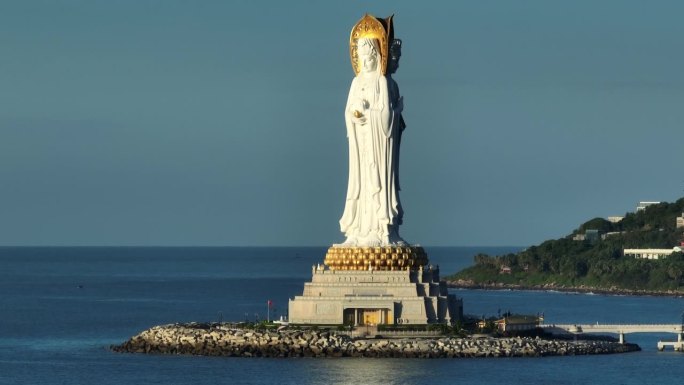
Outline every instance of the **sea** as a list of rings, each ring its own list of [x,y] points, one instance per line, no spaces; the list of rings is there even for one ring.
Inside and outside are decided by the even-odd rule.
[[[627,341],[640,344],[641,352],[611,355],[528,358],[418,359],[340,358],[238,358],[114,353],[108,348],[154,325],[181,322],[251,321],[277,317],[286,314],[288,299],[302,292],[304,282],[311,278],[311,266],[323,260],[326,247],[251,248],[214,247],[1,247],[0,252],[0,384],[405,384],[680,384],[684,382],[684,353],[656,350],[658,339],[672,339],[673,335],[648,333],[627,335]],[[480,316],[507,312],[527,314],[544,313],[545,323],[679,323],[683,321],[684,298],[645,296],[613,296],[558,292],[470,290],[452,289],[452,293],[464,299],[464,313]],[[426,247],[431,263],[438,264],[443,276],[471,265],[476,253],[500,254],[522,249],[517,247]],[[273,307],[269,312],[268,301],[272,301]]]

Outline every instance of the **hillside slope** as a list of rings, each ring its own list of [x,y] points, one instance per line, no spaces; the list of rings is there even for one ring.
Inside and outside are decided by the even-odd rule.
[[[474,287],[546,288],[658,293],[667,294],[684,293],[684,256],[681,251],[661,260],[648,260],[622,256],[623,248],[654,248],[671,249],[681,243],[684,229],[676,227],[676,218],[684,213],[684,197],[673,203],[663,203],[651,206],[637,213],[628,213],[622,221],[613,223],[601,218],[595,218],[584,223],[571,234],[561,239],[549,240],[518,253],[498,256],[492,256],[481,254],[474,257],[475,265],[446,278],[453,286]],[[589,240],[572,240],[576,235],[583,234],[588,230],[596,230],[604,236]]]

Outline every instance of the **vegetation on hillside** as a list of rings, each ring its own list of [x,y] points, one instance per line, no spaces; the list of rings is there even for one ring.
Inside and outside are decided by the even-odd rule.
[[[664,203],[650,206],[636,213],[628,213],[619,223],[612,223],[599,217],[589,220],[568,236],[557,240],[549,240],[518,253],[498,256],[479,254],[474,257],[475,265],[446,278],[451,281],[463,280],[476,285],[518,285],[526,287],[546,286],[575,288],[583,286],[604,289],[642,290],[651,291],[684,291],[684,256],[680,251],[660,260],[639,259],[623,255],[623,248],[654,248],[671,249],[683,240],[682,228],[676,229],[676,218],[684,213],[684,197],[673,203]],[[599,230],[604,236],[596,239],[580,241],[572,240],[576,234],[584,234],[586,230]]]

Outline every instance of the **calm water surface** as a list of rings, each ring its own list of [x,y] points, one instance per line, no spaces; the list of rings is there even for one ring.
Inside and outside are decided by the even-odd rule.
[[[684,353],[657,352],[655,345],[659,338],[668,339],[670,335],[644,334],[628,335],[628,340],[639,343],[644,350],[638,353],[609,356],[496,359],[427,360],[415,359],[257,359],[114,354],[107,349],[108,345],[121,342],[145,328],[158,324],[187,321],[252,320],[266,317],[266,300],[274,300],[277,313],[286,309],[288,298],[301,293],[304,280],[310,279],[311,265],[322,261],[326,248],[0,248],[0,384],[331,384],[409,384],[418,383],[509,384],[630,384],[681,383],[684,373]],[[625,323],[678,323],[684,310],[684,298],[606,296],[549,292],[453,290],[464,299],[466,313],[478,315],[510,310],[523,313],[544,312],[547,323]],[[473,254],[483,252],[494,254],[516,250],[511,247],[491,248],[427,248],[432,263],[439,264],[444,275],[471,264]]]

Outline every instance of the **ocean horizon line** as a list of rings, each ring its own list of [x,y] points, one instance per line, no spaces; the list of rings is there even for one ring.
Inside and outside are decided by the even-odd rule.
[[[133,244],[127,245],[98,245],[94,244],[92,245],[0,245],[0,248],[328,248],[332,245],[137,245]],[[430,248],[525,248],[530,246],[514,245],[434,245],[412,244],[412,246],[418,246]]]

